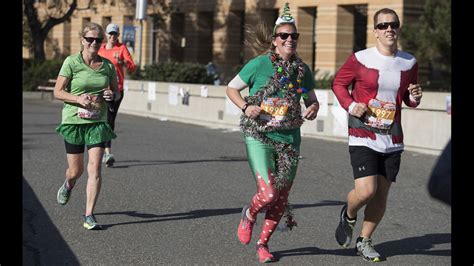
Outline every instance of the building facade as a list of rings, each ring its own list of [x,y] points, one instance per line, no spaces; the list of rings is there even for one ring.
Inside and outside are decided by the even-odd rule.
[[[403,23],[416,23],[423,11],[424,0],[260,0],[174,0],[162,1],[174,7],[161,24],[154,16],[160,8],[156,0],[148,0],[147,15],[144,20],[135,20],[135,0],[95,0],[94,10],[76,10],[70,21],[54,27],[45,46],[47,59],[79,52],[80,48],[79,33],[84,24],[90,21],[98,23],[104,26],[111,22],[118,24],[121,30],[121,40],[130,44],[133,48],[135,60],[141,66],[157,62],[172,61],[206,64],[212,61],[218,68],[225,83],[237,73],[241,66],[256,54],[252,49],[244,45],[246,26],[263,22],[273,26],[286,1],[290,3],[290,9],[300,33],[298,54],[315,72],[316,77],[327,74],[333,75],[352,52],[376,45],[373,33],[373,16],[376,11],[385,7],[395,10],[399,16],[403,27]],[[78,0],[78,6],[87,5],[88,0]],[[24,57],[28,57],[28,52],[24,48]]]

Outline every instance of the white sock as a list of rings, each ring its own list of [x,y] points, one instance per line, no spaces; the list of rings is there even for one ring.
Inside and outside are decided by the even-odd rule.
[[[249,220],[253,222],[256,220],[250,217],[249,209],[246,210],[246,215]]]

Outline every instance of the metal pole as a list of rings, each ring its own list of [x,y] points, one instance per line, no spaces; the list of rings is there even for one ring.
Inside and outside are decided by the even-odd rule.
[[[143,28],[143,21],[142,19],[138,20],[140,21],[139,40],[139,46],[138,61],[137,63],[139,67],[141,66],[142,52],[142,38],[143,34],[142,36]]]
[[[140,40],[138,52],[138,67],[141,67],[142,57],[143,28],[143,20],[146,19],[147,1],[148,0],[136,0],[136,14],[135,18],[139,20],[140,22],[140,29],[139,34]]]

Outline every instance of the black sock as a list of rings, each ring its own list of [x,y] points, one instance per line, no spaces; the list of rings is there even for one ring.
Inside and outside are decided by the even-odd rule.
[[[355,243],[360,242],[363,240],[363,237],[359,236],[356,241],[357,242]]]

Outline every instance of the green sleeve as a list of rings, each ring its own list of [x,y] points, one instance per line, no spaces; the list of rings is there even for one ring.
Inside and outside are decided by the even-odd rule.
[[[239,73],[240,78],[249,86],[254,83],[257,75],[257,71],[259,63],[256,57],[255,59],[250,60],[241,70]]]
[[[67,57],[64,61],[61,68],[59,72],[59,75],[71,79],[73,75],[73,73],[71,65],[71,58],[69,57]]]

